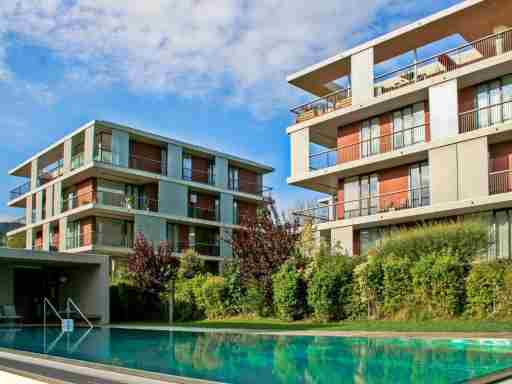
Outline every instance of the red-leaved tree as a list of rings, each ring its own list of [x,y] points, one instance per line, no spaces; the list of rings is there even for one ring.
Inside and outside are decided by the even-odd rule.
[[[255,280],[259,282],[264,291],[266,304],[272,306],[272,275],[279,270],[283,263],[291,257],[300,235],[297,222],[282,222],[278,217],[274,218],[268,206],[259,209],[258,214],[254,217],[244,217],[239,224],[244,228],[233,232],[231,239],[226,240],[232,247],[234,257],[239,261],[241,280],[243,285]]]
[[[166,242],[160,243],[157,250],[155,250],[153,244],[148,242],[142,233],[139,233],[136,238],[134,246],[134,253],[129,259],[128,268],[133,278],[136,285],[143,290],[159,297],[163,292],[169,292],[169,322],[173,323],[174,311],[175,282],[180,264],[180,260],[172,255],[172,251]]]

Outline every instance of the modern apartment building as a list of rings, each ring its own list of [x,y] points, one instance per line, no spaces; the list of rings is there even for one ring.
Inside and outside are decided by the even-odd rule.
[[[481,212],[489,223],[493,241],[489,255],[501,258],[511,258],[512,182],[512,24],[512,0],[469,0],[360,45],[289,76],[287,82],[314,95],[317,99],[293,109],[295,120],[287,130],[291,145],[291,173],[288,184],[327,194],[328,200],[321,200],[318,205],[295,213],[312,221],[319,237],[331,244],[339,243],[351,254],[363,254],[386,233],[397,226],[413,226],[420,222],[458,217]]]
[[[271,167],[233,156],[105,121],[92,121],[57,142],[11,170],[10,175],[25,178],[25,182],[11,191],[8,205],[25,209],[25,215],[19,220],[21,227],[9,232],[7,236],[24,236],[27,249],[52,250],[69,253],[94,253],[112,256],[114,272],[119,269],[133,250],[134,239],[139,232],[155,244],[167,241],[177,255],[188,249],[195,249],[202,258],[206,259],[211,268],[217,268],[221,262],[233,256],[227,241],[238,227],[242,216],[256,215],[257,207],[266,200],[268,188],[263,186],[263,175],[273,171]]]

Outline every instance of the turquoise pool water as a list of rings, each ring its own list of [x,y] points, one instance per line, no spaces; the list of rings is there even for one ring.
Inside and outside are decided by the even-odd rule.
[[[0,347],[8,348],[136,369],[234,384],[243,383],[273,384],[290,383],[457,383],[502,369],[512,367],[512,341],[488,342],[454,340],[437,340],[364,338],[267,336],[241,334],[151,331],[97,328],[87,334],[85,329],[77,329],[71,334],[60,335],[60,329],[50,327],[45,335],[42,328],[26,328],[13,329],[0,328]]]

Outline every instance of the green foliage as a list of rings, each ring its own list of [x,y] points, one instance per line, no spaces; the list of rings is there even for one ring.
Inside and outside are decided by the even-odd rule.
[[[469,262],[487,250],[489,240],[488,229],[483,221],[473,219],[447,223],[421,225],[412,229],[406,229],[394,232],[392,236],[386,238],[376,250],[376,256],[380,258],[385,258],[392,254],[395,257],[405,257],[415,262],[424,256],[438,252],[447,251],[451,254],[455,254],[460,258],[461,262]]]
[[[509,293],[512,284],[510,280],[512,268],[509,263],[498,261],[495,262],[483,263],[474,265],[467,279],[466,287],[468,307],[467,310],[469,315],[476,318],[486,318],[498,316],[502,314],[506,315],[510,313],[511,302],[512,298],[506,294]]]
[[[411,269],[412,283],[416,300],[415,307],[410,309],[417,317],[444,318],[452,318],[458,315],[463,311],[465,288],[464,284],[466,275],[467,267],[460,262],[460,258],[456,255],[449,254],[449,250],[443,250],[445,251],[432,253],[421,258]]]
[[[225,301],[226,293],[226,282],[224,278],[219,276],[208,275],[204,281],[200,289],[197,293],[196,299],[197,301],[198,307],[202,309],[206,315],[208,319],[216,319],[224,317],[226,313]]]
[[[229,316],[235,316],[241,314],[243,311],[243,302],[244,290],[241,283],[241,279],[239,265],[237,262],[231,262],[225,264],[223,269],[222,276],[225,280],[226,290],[225,304],[226,310],[226,314]]]
[[[278,318],[289,321],[299,319],[303,317],[305,309],[305,304],[303,299],[305,290],[305,283],[300,272],[297,269],[295,264],[287,261],[273,277],[273,296],[275,311]]]
[[[26,237],[24,233],[20,234],[18,234],[11,236],[7,237],[6,243],[9,248],[21,249],[25,248],[26,244]]]
[[[207,277],[203,275],[198,275],[190,279],[180,278],[176,281],[175,304],[175,311],[176,320],[181,321],[187,321],[203,319],[205,317],[204,308],[200,307],[197,299],[201,294],[202,287]]]
[[[245,290],[245,296],[242,301],[242,312],[246,314],[250,314],[257,315],[263,317],[271,316],[273,313],[273,308],[266,306],[266,301],[265,292],[261,284],[259,284],[256,280],[252,280],[247,283]]]
[[[390,255],[383,261],[383,293],[384,297],[383,310],[386,316],[394,318],[399,318],[408,315],[404,313],[407,309],[411,296],[412,291],[410,270],[411,262],[408,258],[400,258]]]
[[[110,286],[110,307],[111,321],[116,321],[120,322],[127,321],[156,320],[163,320],[166,315],[165,313],[166,309],[165,305],[159,300],[158,296],[149,293],[131,284],[123,283],[119,283]]]
[[[178,272],[178,276],[181,278],[186,278],[190,279],[199,274],[205,274],[205,263],[194,250],[188,249],[180,258],[180,266]]]
[[[351,304],[352,292],[352,276],[353,262],[347,257],[339,255],[334,255],[330,257],[323,257],[319,259],[313,273],[308,289],[308,304],[312,307],[315,318],[321,321],[338,320],[347,318],[349,315],[349,309]]]

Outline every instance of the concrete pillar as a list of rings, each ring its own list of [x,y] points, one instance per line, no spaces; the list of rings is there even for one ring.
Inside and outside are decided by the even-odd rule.
[[[32,205],[33,200],[33,196],[31,193],[26,199],[26,207],[25,212],[26,224],[28,225],[32,224],[32,219],[33,203]]]
[[[129,164],[129,133],[119,130],[113,129],[112,132],[112,155],[113,163],[122,167],[128,168]]]
[[[289,136],[290,136],[291,154],[291,177],[299,177],[304,175],[309,172],[309,129],[307,128],[299,131],[292,132]]]
[[[39,174],[38,167],[38,160],[37,158],[31,161],[31,188],[32,190],[36,188],[37,188],[38,184],[38,172]]]
[[[224,189],[228,189],[228,168],[229,164],[227,159],[222,157],[217,156],[215,159],[215,185],[220,188]]]
[[[183,166],[183,148],[179,146],[172,144],[168,144],[167,171],[168,176],[173,178],[182,179],[183,175],[182,176]]]
[[[220,193],[220,221],[225,224],[234,224],[234,220],[233,199],[233,195],[226,193]]]
[[[188,187],[184,185],[173,182],[170,182],[159,180],[159,212],[185,217],[188,217]]]
[[[220,256],[224,258],[232,258],[233,256],[233,251],[231,246],[229,242],[231,239],[233,230],[230,228],[221,228],[220,233]]]
[[[70,172],[71,171],[72,151],[72,138],[68,138],[63,144],[63,173],[66,174]]]
[[[489,195],[489,180],[488,149],[487,136],[458,143],[457,148],[458,172],[459,198],[461,200]]]
[[[49,218],[54,216],[54,212],[53,208],[54,206],[54,202],[53,195],[54,187],[55,186],[51,185],[45,189],[46,197],[46,208],[45,206],[46,212],[46,218]]]
[[[53,185],[53,197],[54,213],[55,215],[59,215],[62,211],[62,183],[63,182],[59,181],[54,184]]]
[[[351,56],[351,81],[352,105],[361,106],[371,101],[374,97],[374,52],[372,47]]]
[[[88,165],[89,164],[93,161],[95,148],[95,131],[94,126],[90,126],[85,129],[84,134],[84,165]]]
[[[38,222],[42,220],[43,202],[43,191],[40,191],[36,193],[36,222]]]
[[[446,202],[455,201],[458,199],[458,183],[454,181],[458,179],[457,149],[455,144],[436,148],[429,151],[430,184],[431,192],[431,200],[433,205]]]
[[[67,227],[68,221],[67,216],[62,218],[59,221],[59,250],[60,252],[64,252],[67,248],[67,231],[68,231]]]
[[[345,227],[339,227],[331,229],[331,246],[333,247],[340,246],[349,256],[353,256],[353,241],[354,237],[353,232],[353,226],[347,226]]]
[[[449,137],[456,136],[459,134],[458,111],[458,95],[457,80],[454,79],[429,88],[429,106],[430,122],[431,140],[434,140]]]
[[[45,223],[44,225],[43,223],[43,228],[42,232],[43,238],[43,248],[41,248],[45,251],[49,251],[50,249],[50,245],[51,233],[50,235],[51,229],[51,224],[49,223]]]
[[[26,231],[26,249],[30,250],[33,249],[33,230],[32,228],[28,228]]]

